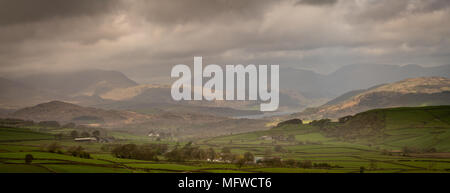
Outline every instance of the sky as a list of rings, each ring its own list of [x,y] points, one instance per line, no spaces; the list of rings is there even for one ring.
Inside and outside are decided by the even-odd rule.
[[[278,64],[284,67],[289,67],[312,70],[319,73],[329,73],[345,65],[362,63],[375,65],[382,64],[398,65],[415,64],[426,66],[450,65],[450,1],[446,0],[290,0],[278,1],[254,0],[241,1],[225,0],[173,0],[169,1],[149,0],[108,0],[100,1],[82,0],[72,1],[50,0],[0,0],[0,76],[13,77],[35,73],[73,71],[88,69],[120,70],[132,79],[142,83],[159,83],[170,79],[170,69],[177,64],[193,64],[193,56],[203,56],[204,64]]]

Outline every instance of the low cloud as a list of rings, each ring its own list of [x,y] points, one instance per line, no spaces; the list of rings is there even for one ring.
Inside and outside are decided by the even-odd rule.
[[[450,60],[450,25],[450,2],[445,0],[379,0],[350,0],[342,1],[332,0],[314,1],[306,0],[266,1],[262,0],[246,1],[206,0],[184,1],[156,1],[132,0],[63,2],[55,0],[15,1],[0,1],[0,76],[12,76],[35,72],[62,71],[96,68],[122,71],[138,81],[149,82],[166,78],[171,66],[181,63],[192,64],[192,56],[203,55],[205,63],[230,64],[276,64],[299,68],[306,68],[325,73],[332,71],[343,65],[358,63],[375,63],[400,65],[413,63],[426,66],[448,64]]]

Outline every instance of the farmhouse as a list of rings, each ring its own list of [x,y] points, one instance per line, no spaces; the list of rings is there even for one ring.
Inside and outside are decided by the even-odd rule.
[[[96,142],[97,140],[97,138],[93,137],[87,137],[83,138],[75,138],[74,140],[77,142]]]
[[[262,136],[258,138],[261,140],[272,140],[272,137],[270,136]]]
[[[148,135],[150,137],[159,137],[161,136],[157,133],[150,132]]]
[[[388,154],[391,155],[402,155],[403,153],[403,151],[401,150],[392,150],[388,151]]]

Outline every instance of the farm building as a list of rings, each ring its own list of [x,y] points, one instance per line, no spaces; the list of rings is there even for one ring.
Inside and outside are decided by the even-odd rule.
[[[96,142],[97,140],[97,138],[93,137],[87,137],[83,138],[75,138],[74,140],[77,142]]]
[[[258,138],[261,140],[272,140],[272,137],[270,136],[262,136]]]

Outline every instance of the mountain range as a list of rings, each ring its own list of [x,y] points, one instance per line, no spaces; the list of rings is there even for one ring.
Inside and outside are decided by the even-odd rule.
[[[177,102],[172,100],[170,96],[170,84],[138,84],[122,73],[116,71],[94,70],[83,70],[85,71],[38,74],[6,79],[0,77],[0,89],[4,92],[0,92],[0,109],[18,109],[54,100],[58,100],[80,105],[109,109],[144,111],[152,111],[164,109],[171,109],[176,111],[178,106],[185,112],[198,112],[199,108],[210,108],[207,112],[219,116],[238,116],[261,113],[257,110],[258,101],[214,101],[210,102],[202,101],[191,101]],[[423,67],[416,65],[397,66],[391,65],[360,65],[347,65],[328,75],[319,74],[312,71],[289,68],[280,68],[280,111],[300,111],[306,108],[319,106],[326,103],[335,98],[349,92],[358,92],[373,86],[399,81],[407,78],[437,76],[450,78],[450,65],[434,67]]]
[[[289,68],[280,68],[280,89],[288,89],[296,91],[308,98],[324,98],[331,99],[353,90],[366,89],[380,84],[391,83],[409,78],[422,77],[429,77],[434,76],[450,78],[450,65],[446,65],[434,67],[422,67],[418,65],[408,65],[402,66],[392,65],[355,64],[345,66],[330,74],[325,75],[316,73],[312,71]]]
[[[223,134],[236,133],[251,131],[262,130],[266,128],[265,121],[244,119],[234,119],[199,113],[181,112],[168,112],[164,111],[152,114],[123,110],[107,110],[99,108],[86,107],[60,101],[52,101],[21,109],[3,116],[6,118],[12,118],[26,120],[31,120],[36,122],[47,121],[56,121],[62,124],[71,123],[96,128],[100,127],[108,130],[123,131],[136,134],[145,135],[149,132],[156,131],[164,132],[184,138],[188,137],[215,136]]]

